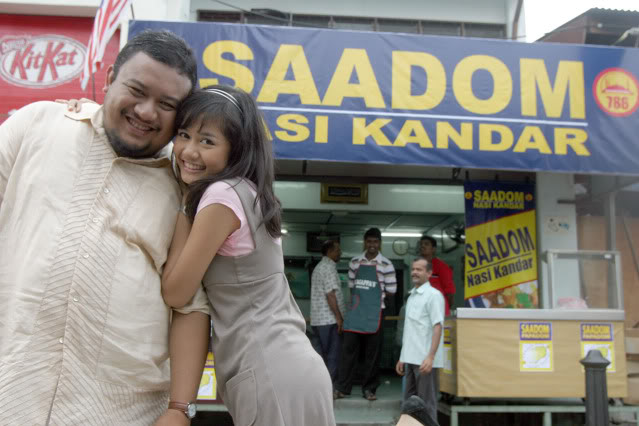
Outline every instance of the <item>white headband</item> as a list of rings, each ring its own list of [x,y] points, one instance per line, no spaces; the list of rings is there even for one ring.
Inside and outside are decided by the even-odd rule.
[[[213,88],[209,89],[205,89],[205,91],[220,95],[227,99],[228,100],[237,108],[241,115],[243,115],[242,111],[236,99],[229,93],[225,91],[218,89]]]

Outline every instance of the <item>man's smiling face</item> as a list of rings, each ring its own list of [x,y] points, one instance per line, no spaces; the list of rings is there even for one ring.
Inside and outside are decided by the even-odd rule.
[[[119,156],[142,158],[152,156],[164,147],[174,135],[174,123],[177,106],[187,96],[191,89],[191,83],[188,77],[181,74],[175,69],[153,59],[144,53],[138,52],[122,65],[116,77],[111,67],[107,73],[107,91],[104,102],[104,127],[112,147]]]

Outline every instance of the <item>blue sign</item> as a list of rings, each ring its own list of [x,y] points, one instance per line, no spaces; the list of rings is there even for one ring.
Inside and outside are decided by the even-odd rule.
[[[148,28],[165,28],[183,37],[194,49],[199,60],[199,86],[221,83],[237,86],[254,95],[264,113],[277,158],[376,163],[409,164],[473,168],[639,175],[639,122],[636,111],[639,104],[639,84],[634,74],[639,68],[639,49],[634,49],[463,38],[232,24],[132,21],[129,36]]]

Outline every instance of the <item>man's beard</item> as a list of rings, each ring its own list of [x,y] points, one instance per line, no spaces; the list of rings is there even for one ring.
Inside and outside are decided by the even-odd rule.
[[[119,157],[134,158],[146,158],[151,157],[156,153],[148,153],[148,146],[144,147],[132,147],[124,142],[116,133],[106,129],[105,130],[106,135],[112,147],[115,152]]]

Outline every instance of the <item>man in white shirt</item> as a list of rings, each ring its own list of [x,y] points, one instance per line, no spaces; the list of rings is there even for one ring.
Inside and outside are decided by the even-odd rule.
[[[340,336],[342,332],[344,305],[340,281],[337,269],[337,263],[341,256],[341,250],[339,242],[332,240],[326,240],[322,246],[321,252],[323,256],[320,262],[316,265],[311,278],[311,325],[314,333],[318,338],[320,353],[327,367],[333,383],[336,381],[341,342]]]
[[[195,56],[184,40],[166,31],[146,31],[129,40],[107,72],[104,106],[86,104],[79,113],[67,111],[65,105],[41,101],[21,108],[0,126],[0,398],[0,425],[51,425],[185,425],[189,425],[206,355],[209,323],[207,296],[200,290],[187,307],[172,311],[162,300],[160,279],[177,218],[181,194],[167,158],[159,153],[175,134],[174,121],[177,107],[197,84]]]
[[[399,360],[396,366],[396,370],[399,375],[406,375],[405,400],[414,395],[419,396],[426,404],[428,408],[428,413],[433,419],[437,419],[437,393],[439,386],[439,369],[443,367],[443,335],[442,331],[445,311],[445,302],[442,293],[430,285],[429,279],[432,274],[432,266],[426,259],[420,258],[413,262],[411,270],[411,278],[414,285],[406,304],[406,313],[403,336],[403,344]]]

